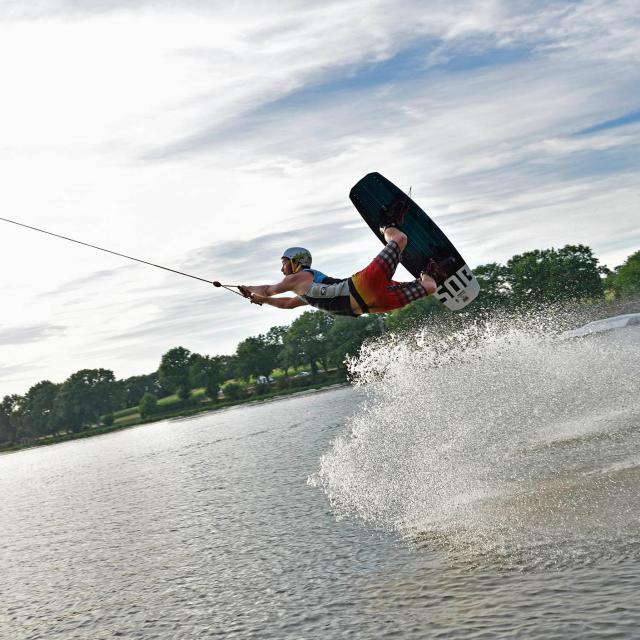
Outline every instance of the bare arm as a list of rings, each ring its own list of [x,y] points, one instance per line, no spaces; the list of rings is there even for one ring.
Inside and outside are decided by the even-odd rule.
[[[308,304],[298,297],[275,297],[263,296],[254,292],[251,296],[251,302],[257,304],[267,304],[274,307],[284,309],[291,309]]]
[[[252,293],[268,297],[287,292],[296,292],[305,281],[309,283],[312,278],[311,274],[305,272],[286,276],[278,283],[270,285],[260,285],[248,286],[242,287]],[[309,288],[303,285],[302,292]]]

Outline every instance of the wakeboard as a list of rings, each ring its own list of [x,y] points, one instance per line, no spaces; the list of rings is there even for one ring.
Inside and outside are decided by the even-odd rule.
[[[405,211],[403,222],[396,226],[407,235],[408,241],[401,260],[402,265],[416,278],[420,277],[421,271],[426,270],[429,274],[435,269],[439,285],[435,295],[449,310],[461,310],[476,298],[480,291],[479,283],[453,244],[433,221],[408,195],[378,172],[366,174],[351,190],[349,196],[354,205],[373,232],[385,245],[386,243],[380,230],[381,220],[388,211],[400,207]]]

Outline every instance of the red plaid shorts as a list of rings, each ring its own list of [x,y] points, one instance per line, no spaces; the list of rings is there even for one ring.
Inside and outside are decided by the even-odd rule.
[[[413,301],[429,295],[418,279],[410,282],[397,282],[392,279],[401,257],[401,253],[398,244],[391,240],[367,267],[353,275],[351,280],[361,300],[368,308],[362,310],[371,313],[383,313],[395,309],[401,308]]]

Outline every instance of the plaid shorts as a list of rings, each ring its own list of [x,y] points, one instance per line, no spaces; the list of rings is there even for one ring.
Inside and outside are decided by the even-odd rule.
[[[370,313],[383,313],[395,309],[401,308],[413,301],[429,295],[418,279],[410,282],[395,282],[392,278],[401,258],[401,254],[398,244],[391,240],[366,268],[353,275],[351,279],[354,287]]]

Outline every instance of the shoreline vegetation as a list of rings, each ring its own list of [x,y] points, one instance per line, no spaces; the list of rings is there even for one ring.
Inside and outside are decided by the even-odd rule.
[[[204,412],[284,398],[297,394],[349,384],[346,361],[356,356],[363,344],[384,334],[403,334],[425,326],[435,335],[460,329],[470,322],[484,321],[497,313],[518,316],[558,314],[567,329],[608,316],[640,311],[640,250],[613,271],[599,265],[590,248],[583,245],[567,245],[559,249],[536,250],[512,257],[504,266],[495,262],[474,268],[482,293],[463,313],[451,314],[432,296],[411,303],[404,308],[381,315],[367,315],[354,318],[327,315],[319,311],[305,311],[289,325],[272,327],[267,333],[249,337],[239,343],[234,355],[214,356],[197,354],[178,346],[163,355],[157,371],[120,380],[109,369],[82,369],[60,384],[45,380],[32,386],[26,394],[5,395],[0,404],[0,452],[4,453],[103,434],[156,421],[193,416]]]
[[[76,433],[71,432],[48,436],[43,436],[30,442],[15,443],[10,446],[0,446],[0,455],[50,445],[107,434],[148,424],[197,416],[202,414],[234,408],[241,406],[252,406],[295,397],[303,396],[350,386],[349,382],[345,379],[338,381],[330,378],[325,380],[310,381],[308,386],[292,389],[278,390],[262,395],[249,397],[236,400],[220,401],[214,404],[202,401],[198,406],[184,407],[178,400],[175,404],[179,407],[147,418],[142,418],[138,412],[115,419],[112,425],[101,423],[88,428],[84,431]],[[120,413],[127,414],[128,409]],[[203,390],[195,390],[196,393]]]

